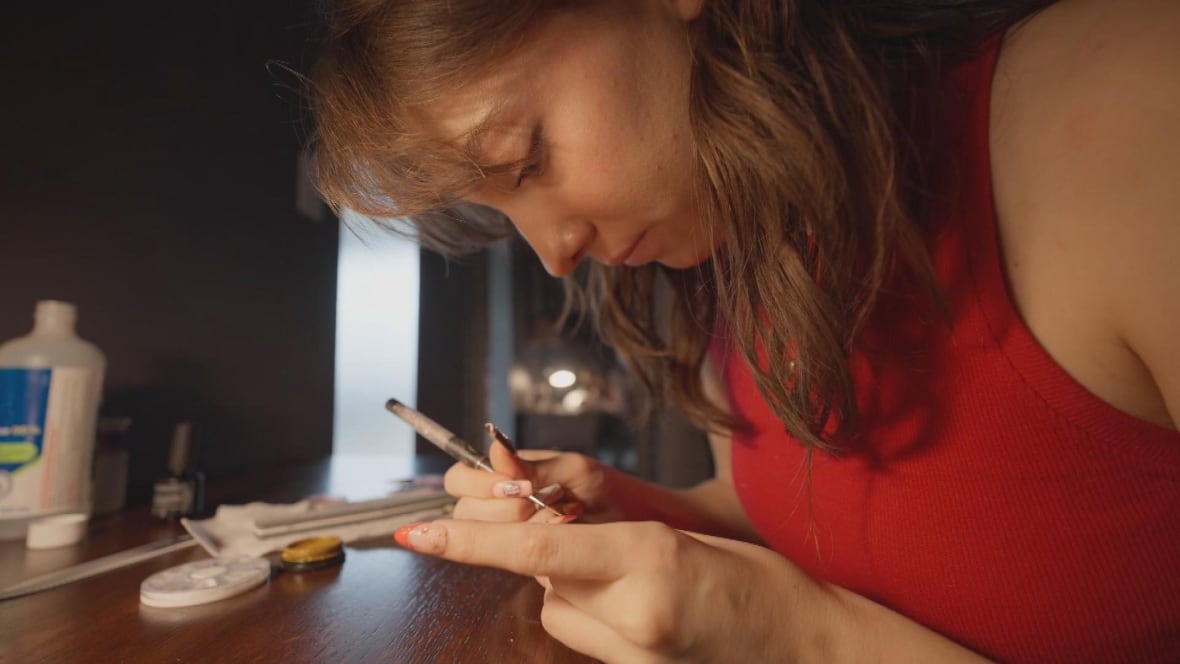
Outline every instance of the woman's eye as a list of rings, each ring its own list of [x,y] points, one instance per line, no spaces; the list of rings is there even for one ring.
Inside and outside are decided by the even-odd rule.
[[[541,166],[543,158],[544,142],[544,137],[540,125],[537,125],[534,129],[532,135],[528,154],[524,161],[524,166],[518,171],[515,184],[515,188],[519,188],[526,179],[537,174],[541,171]]]
[[[519,170],[515,183],[515,188],[520,188],[524,181],[529,177],[539,172],[539,164],[536,162],[530,162]]]

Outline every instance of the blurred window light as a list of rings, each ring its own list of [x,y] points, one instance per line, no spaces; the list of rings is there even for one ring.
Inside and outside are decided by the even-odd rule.
[[[411,405],[416,402],[420,278],[418,246],[409,240],[375,227],[372,221],[345,210],[341,218],[338,255],[333,448],[335,454],[413,456],[415,433],[387,413],[382,405],[391,396]]]

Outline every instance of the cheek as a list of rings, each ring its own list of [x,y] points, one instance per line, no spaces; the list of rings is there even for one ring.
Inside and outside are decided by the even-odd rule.
[[[572,208],[580,210],[585,216],[604,221],[619,219],[654,222],[665,221],[694,212],[693,186],[690,165],[679,155],[664,149],[646,149],[641,145],[634,149],[587,149],[562,178]]]
[[[647,217],[652,221],[671,224],[687,231],[689,225],[696,223],[697,213],[690,164],[674,151],[663,150],[651,153],[652,158],[641,165],[641,170],[630,175],[628,182],[634,197],[644,202]]]
[[[643,184],[636,182],[637,170],[627,157],[609,150],[597,149],[602,146],[588,146],[588,149],[572,153],[562,173],[561,182],[558,188],[562,192],[566,207],[576,216],[601,223],[644,216],[648,201]]]
[[[561,141],[553,145],[552,155],[558,188],[564,192],[571,211],[581,216],[604,222],[627,220],[638,222],[660,222],[683,216],[693,208],[693,150],[687,127],[673,127],[668,120],[654,117],[648,100],[638,105],[648,112],[641,112],[613,97],[596,96],[560,115],[563,121],[552,134]]]
[[[574,177],[572,186],[567,189],[567,207],[581,217],[604,227],[614,227],[621,224],[642,225],[666,221],[676,215],[676,210],[679,206],[664,187],[656,186],[649,174],[640,169],[630,168],[624,162],[613,162],[605,167],[588,170]]]

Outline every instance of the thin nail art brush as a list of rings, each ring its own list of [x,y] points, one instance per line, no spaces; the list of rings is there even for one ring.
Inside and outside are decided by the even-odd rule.
[[[487,458],[478,454],[463,440],[427,416],[395,399],[389,399],[386,403],[386,409],[407,423],[421,436],[457,460],[471,467],[490,472],[495,472]],[[533,494],[527,497],[539,509],[544,509],[557,516],[564,516],[562,513],[546,504]]]

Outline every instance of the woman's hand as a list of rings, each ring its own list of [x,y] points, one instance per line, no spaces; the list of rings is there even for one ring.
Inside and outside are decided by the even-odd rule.
[[[488,521],[552,521],[552,514],[539,510],[527,497],[534,494],[564,514],[577,514],[580,520],[588,522],[602,522],[622,519],[621,509],[610,500],[608,488],[614,475],[620,472],[581,454],[534,450],[514,451],[497,441],[489,448],[489,459],[496,472],[492,473],[455,463],[446,473],[444,480],[445,490],[459,499],[454,508],[455,518]]]
[[[573,649],[606,662],[719,661],[835,661],[840,659],[834,649],[844,644],[836,627],[847,624],[845,604],[836,595],[773,552],[756,545],[678,531],[656,522],[556,526],[526,523],[509,524],[448,520],[406,526],[395,536],[406,548],[460,562],[495,567],[540,578],[546,590],[541,620],[547,632]]]

